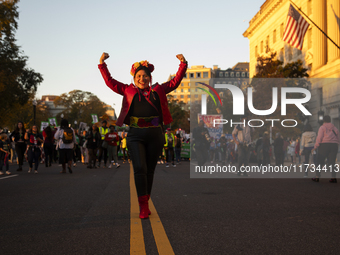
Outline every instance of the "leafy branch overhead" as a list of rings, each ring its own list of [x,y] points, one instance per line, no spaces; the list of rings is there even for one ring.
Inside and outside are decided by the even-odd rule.
[[[18,108],[22,107],[28,102],[30,98],[33,98],[37,90],[38,85],[43,81],[42,75],[27,66],[28,57],[23,55],[23,53],[20,49],[20,47],[16,45],[15,32],[18,27],[17,20],[19,16],[17,9],[18,0],[14,0],[12,1],[1,1],[0,6],[0,92],[2,96],[0,103],[0,108],[5,112],[14,111]],[[4,124],[8,123],[8,115],[0,115],[0,124]]]

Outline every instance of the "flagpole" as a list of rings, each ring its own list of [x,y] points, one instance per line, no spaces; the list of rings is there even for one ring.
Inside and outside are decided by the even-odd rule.
[[[317,28],[325,35],[327,39],[329,39],[340,51],[340,46],[337,45],[327,34],[312,21],[296,4],[290,0],[290,1],[304,16]]]

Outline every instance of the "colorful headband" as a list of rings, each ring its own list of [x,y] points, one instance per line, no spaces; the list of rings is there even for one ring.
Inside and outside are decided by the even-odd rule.
[[[150,72],[150,73],[153,72],[154,68],[154,66],[147,61],[145,60],[146,61],[137,62],[133,64],[130,72],[131,75],[134,76],[137,69],[141,66],[143,66],[147,68]]]

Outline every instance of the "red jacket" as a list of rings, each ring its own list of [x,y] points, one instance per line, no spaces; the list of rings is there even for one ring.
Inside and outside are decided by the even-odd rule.
[[[121,126],[124,124],[129,125],[130,123],[130,117],[128,114],[131,104],[136,93],[138,93],[138,88],[135,87],[135,85],[131,84],[130,85],[124,84],[112,78],[107,68],[106,62],[98,65],[98,66],[107,86],[117,93],[123,96],[122,108],[120,114],[116,123],[116,125]],[[178,70],[175,77],[169,81],[162,84],[161,85],[157,83],[151,88],[157,93],[159,97],[161,106],[162,114],[161,118],[162,118],[165,125],[166,125],[172,122],[172,118],[170,112],[168,108],[168,104],[166,94],[169,93],[178,87],[186,72],[187,68],[187,63],[181,62]]]
[[[113,133],[110,132],[105,135],[105,139],[108,143],[108,145],[113,146],[117,146],[117,141],[119,141],[119,136],[117,132],[113,132]]]

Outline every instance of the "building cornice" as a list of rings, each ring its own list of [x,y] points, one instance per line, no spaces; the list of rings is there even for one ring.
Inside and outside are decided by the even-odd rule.
[[[252,34],[254,30],[264,22],[265,22],[265,19],[269,17],[274,11],[274,9],[278,7],[281,4],[287,2],[287,0],[268,0],[260,7],[260,11],[257,12],[254,17],[250,20],[248,29],[243,33],[243,36],[247,38],[249,38]]]

